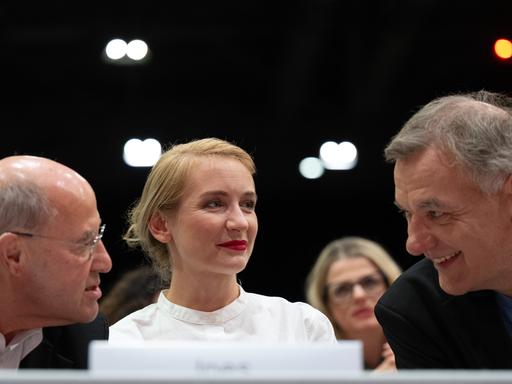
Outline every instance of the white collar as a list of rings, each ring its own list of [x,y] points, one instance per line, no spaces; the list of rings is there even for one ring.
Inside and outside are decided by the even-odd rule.
[[[10,368],[14,369],[18,368],[20,361],[40,344],[43,338],[42,329],[38,328],[20,332],[16,334],[12,340],[6,345],[6,340],[4,335],[0,333],[0,368]]]
[[[178,320],[195,324],[220,324],[230,320],[236,317],[247,307],[248,297],[245,291],[239,285],[239,297],[224,307],[211,312],[207,312],[195,310],[172,303],[165,295],[167,290],[162,291],[159,296],[157,304],[163,311]]]

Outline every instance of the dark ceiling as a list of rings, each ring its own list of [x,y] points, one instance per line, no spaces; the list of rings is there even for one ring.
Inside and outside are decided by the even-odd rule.
[[[304,278],[318,253],[327,242],[343,235],[362,235],[381,242],[405,268],[416,260],[404,253],[405,225],[393,205],[392,167],[381,156],[385,144],[418,106],[447,93],[484,89],[508,92],[512,90],[512,63],[494,59],[491,50],[495,37],[512,37],[512,1],[378,0],[123,2],[53,2],[4,0],[0,4],[0,30],[2,143],[0,156],[16,153],[47,156],[73,167],[89,180],[97,192],[101,214],[108,225],[105,240],[115,264],[112,273],[104,279],[106,290],[123,271],[141,264],[141,254],[126,250],[121,239],[125,211],[140,193],[148,170],[125,167],[121,155],[125,139],[154,137],[166,144],[212,135],[234,141],[253,154],[258,167],[257,182],[260,229],[253,259],[241,276],[245,289],[302,301]],[[317,155],[321,142],[350,140],[360,148],[359,165],[352,171],[339,172],[329,171],[319,180],[305,180],[296,169],[301,158]],[[102,48],[114,37],[146,39],[153,55],[146,65],[131,66],[110,65],[102,60]]]

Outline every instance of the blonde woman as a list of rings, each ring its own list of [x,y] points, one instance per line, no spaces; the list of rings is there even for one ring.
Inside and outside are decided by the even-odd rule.
[[[383,331],[374,314],[374,307],[380,297],[400,274],[401,270],[384,248],[375,242],[361,237],[346,237],[331,242],[322,250],[314,266],[308,276],[306,284],[306,291],[308,302],[326,315],[331,321],[338,339],[357,339],[363,342],[365,368],[385,371],[396,369],[393,353],[386,341]]]
[[[245,269],[250,259],[258,230],[256,211],[257,194],[253,178],[255,167],[251,156],[241,148],[223,140],[208,138],[174,146],[163,154],[150,173],[140,199],[130,214],[130,227],[125,237],[129,244],[141,246],[165,274],[171,272],[170,288],[161,292],[157,302],[131,314],[110,327],[110,342],[133,340],[268,341],[273,342],[337,342],[331,324],[322,313],[306,303],[292,303],[280,297],[271,297],[247,292],[237,283],[237,274]]]

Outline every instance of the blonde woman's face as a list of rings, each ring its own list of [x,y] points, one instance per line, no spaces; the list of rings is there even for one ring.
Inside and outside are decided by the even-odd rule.
[[[358,338],[363,331],[380,327],[374,314],[374,307],[379,298],[386,291],[386,284],[383,277],[374,264],[364,257],[339,259],[330,266],[327,276],[327,305],[336,323],[343,331],[344,335],[348,338]]]
[[[234,275],[245,268],[252,252],[258,228],[258,223],[255,210],[256,200],[256,192],[252,175],[239,160],[217,156],[198,159],[191,171],[184,189],[183,197],[177,209],[168,220],[168,227],[171,239],[169,245],[173,259],[173,274],[182,270],[192,274]]]

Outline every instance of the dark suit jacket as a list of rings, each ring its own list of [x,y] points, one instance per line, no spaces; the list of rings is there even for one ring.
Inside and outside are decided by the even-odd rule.
[[[43,328],[43,339],[41,343],[21,361],[20,368],[53,369],[87,369],[88,365],[88,348],[90,340],[103,339],[108,339],[108,324],[103,316],[100,314],[93,322],[85,324],[74,324],[66,326],[51,327]]]
[[[447,295],[439,286],[437,272],[429,260],[423,259],[401,275],[381,298],[375,308],[375,313],[395,354],[397,367],[408,369],[416,368],[465,369],[512,369],[512,340],[505,327],[501,311],[497,303],[495,291],[478,291],[459,296]]]

